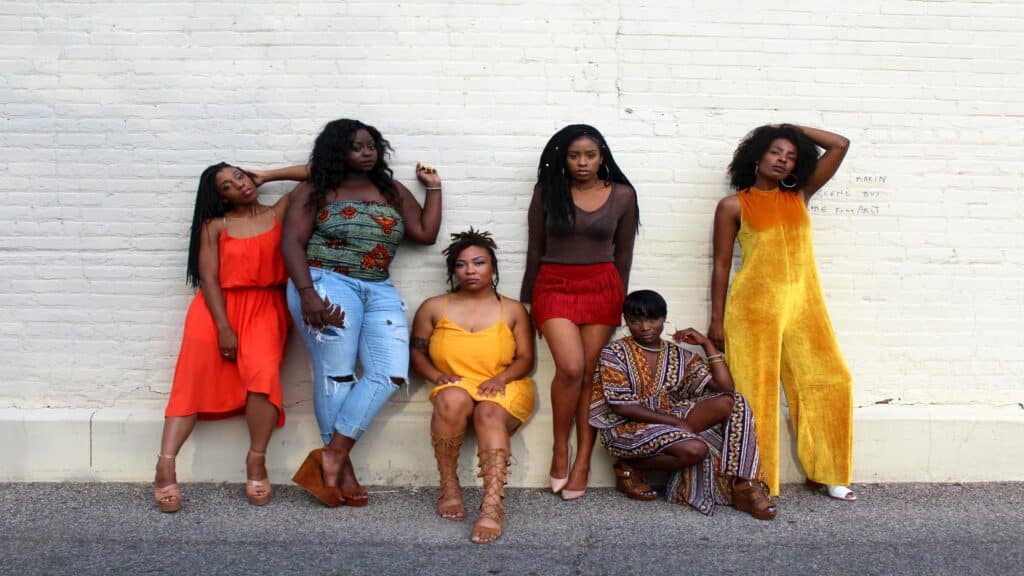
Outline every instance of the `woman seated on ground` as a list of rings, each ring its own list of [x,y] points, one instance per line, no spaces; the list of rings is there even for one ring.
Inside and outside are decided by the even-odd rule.
[[[497,247],[489,233],[471,230],[452,235],[453,242],[444,250],[451,292],[426,300],[417,311],[412,330],[412,367],[434,386],[430,396],[434,404],[431,426],[432,441],[440,475],[440,494],[437,506],[438,513],[447,520],[462,520],[466,516],[457,471],[459,453],[468,422],[472,419],[478,443],[480,474],[484,482],[484,494],[471,539],[476,543],[491,543],[500,536],[505,509],[503,503],[511,436],[531,415],[534,405],[534,384],[527,376],[533,365],[533,328],[528,314],[521,302],[501,296],[497,291],[498,267],[495,252]]]
[[[777,509],[761,479],[758,448],[753,418],[744,398],[734,392],[733,382],[724,357],[710,340],[691,327],[673,334],[674,341],[702,347],[708,359],[661,339],[667,312],[666,302],[657,292],[642,290],[626,296],[623,312],[630,335],[610,343],[602,351],[595,377],[590,417],[608,451],[619,459],[615,465],[618,490],[637,500],[653,500],[658,494],[642,479],[643,470],[670,470],[672,474],[666,490],[669,502],[689,505],[709,516],[717,504],[729,504],[762,520],[774,519]]]

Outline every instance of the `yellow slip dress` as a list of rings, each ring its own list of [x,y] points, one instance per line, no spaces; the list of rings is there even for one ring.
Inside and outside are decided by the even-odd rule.
[[[435,325],[429,341],[429,355],[435,367],[444,373],[461,377],[460,382],[434,387],[429,397],[432,402],[440,391],[450,387],[464,389],[477,402],[486,401],[498,404],[521,422],[526,422],[533,412],[535,401],[534,383],[529,377],[508,382],[503,395],[493,397],[479,396],[477,389],[480,384],[506,369],[513,362],[516,346],[514,334],[504,319],[503,311],[504,297],[501,298],[502,313],[495,324],[476,332],[469,332],[448,319],[446,313],[448,299],[446,295],[443,315]]]

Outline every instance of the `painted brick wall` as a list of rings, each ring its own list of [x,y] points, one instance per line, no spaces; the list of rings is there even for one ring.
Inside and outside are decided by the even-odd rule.
[[[197,176],[203,167],[221,159],[253,168],[303,162],[320,127],[333,117],[356,117],[379,127],[395,146],[395,173],[413,188],[412,167],[418,159],[438,166],[445,181],[443,238],[472,224],[493,231],[499,241],[505,293],[516,296],[524,258],[525,216],[539,152],[550,134],[568,122],[586,121],[601,128],[639,192],[643,224],[631,288],[654,287],[668,295],[673,326],[707,327],[710,223],[716,201],[726,193],[724,170],[735,144],[752,126],[786,120],[824,127],[851,137],[854,145],[842,170],[812,203],[820,270],[837,333],[856,379],[856,403],[1009,405],[1024,402],[1024,73],[1024,2],[957,1],[621,2],[491,2],[3,2],[0,14],[0,407],[160,407],[169,388],[190,291],[184,283],[185,250]],[[403,247],[394,275],[411,308],[444,285],[440,247]],[[292,407],[309,399],[304,353],[293,341],[286,367],[286,401]],[[550,359],[541,345],[540,387],[545,411]],[[423,401],[426,392],[420,386],[398,401]],[[287,189],[273,184],[265,189],[273,197]]]

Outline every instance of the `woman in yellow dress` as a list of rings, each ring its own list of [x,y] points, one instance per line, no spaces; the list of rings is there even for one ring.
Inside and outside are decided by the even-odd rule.
[[[845,500],[857,499],[850,487],[852,463],[852,378],[839,349],[824,302],[814,259],[811,225],[806,206],[811,197],[836,173],[850,145],[847,138],[824,130],[785,124],[758,127],[739,144],[729,168],[732,185],[738,192],[720,201],[715,214],[711,287],[712,313],[708,336],[719,349],[724,345],[737,392],[746,397],[755,415],[764,473],[773,497],[778,494],[779,381],[781,377],[796,438],[798,457],[810,484],[825,487],[830,497]],[[739,240],[744,262],[729,287],[734,241]],[[819,159],[818,146],[826,150]]]
[[[465,509],[457,472],[459,452],[470,419],[477,437],[480,472],[484,486],[484,495],[471,538],[474,543],[491,543],[500,536],[505,510],[503,502],[510,448],[510,437],[532,414],[535,401],[534,384],[527,374],[533,369],[534,345],[532,324],[525,307],[518,301],[504,297],[497,292],[498,268],[495,252],[497,247],[489,233],[471,230],[452,235],[453,242],[444,250],[451,292],[426,300],[417,311],[412,328],[411,361],[413,368],[434,386],[430,397],[435,406],[431,422],[431,435],[440,474],[440,494],[437,505],[437,512],[447,520],[465,519]]]

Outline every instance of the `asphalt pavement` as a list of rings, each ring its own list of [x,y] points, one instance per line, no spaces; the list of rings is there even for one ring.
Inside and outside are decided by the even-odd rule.
[[[783,486],[777,520],[765,523],[728,507],[720,507],[713,518],[663,501],[635,502],[610,489],[592,489],[579,501],[565,502],[541,489],[508,489],[505,535],[493,545],[475,545],[469,541],[470,524],[481,493],[477,488],[466,489],[469,521],[453,522],[438,518],[433,507],[437,488],[372,488],[369,507],[325,509],[293,485],[275,485],[273,502],[261,509],[247,504],[241,484],[184,484],[184,508],[176,514],[161,514],[153,503],[150,486],[141,484],[0,484],[0,574],[365,574],[375,576],[398,574],[519,575],[798,574],[1024,574],[1024,484],[857,484],[860,499],[854,504],[832,500],[799,486]]]

